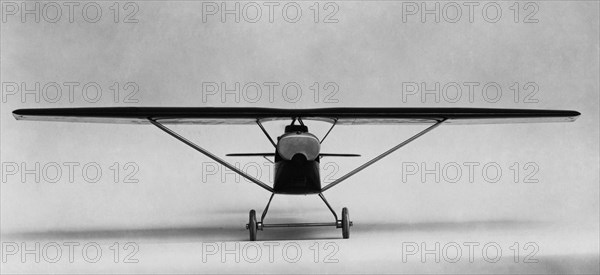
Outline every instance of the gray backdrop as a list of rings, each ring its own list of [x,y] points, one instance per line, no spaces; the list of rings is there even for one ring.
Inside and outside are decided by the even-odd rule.
[[[223,14],[221,2],[155,1],[147,2],[74,2],[71,23],[67,2],[38,2],[39,24],[34,15],[23,15],[22,2],[2,2],[1,51],[2,104],[1,109],[1,228],[3,236],[3,272],[332,272],[493,273],[598,272],[599,188],[599,97],[599,4],[593,1],[510,2],[409,2],[377,1],[316,2],[226,2],[227,9],[239,4],[239,23],[232,14]],[[262,210],[269,194],[215,164],[152,126],[34,122],[17,122],[10,113],[18,108],[97,107],[107,106],[183,106],[308,108],[329,107],[462,107],[568,109],[583,113],[575,123],[448,126],[441,127],[325,193],[336,211],[347,205],[355,224],[350,240],[343,240],[335,228],[259,231],[259,240],[298,244],[304,253],[300,262],[290,263],[278,253],[272,263],[263,255],[259,264],[212,256],[204,263],[201,256],[207,243],[245,244],[248,209]],[[426,126],[339,126],[322,146],[325,152],[363,154],[361,159],[323,159],[323,175],[330,182]],[[256,126],[176,126],[172,127],[220,156],[233,152],[269,152],[274,150]],[[80,257],[51,264],[43,256],[39,263],[9,253],[11,244],[42,245],[67,241],[100,243],[104,253],[100,262],[92,265]],[[275,196],[268,219],[272,221],[330,221],[330,214],[316,196]],[[456,242],[463,247],[463,258],[457,263],[414,255],[406,256],[406,244],[424,244],[429,248]],[[504,255],[496,265],[481,259],[481,252],[469,263],[464,242],[498,243]],[[112,243],[136,243],[138,264],[113,263]],[[268,161],[258,158],[227,158],[271,183]],[[338,263],[324,263],[325,249],[315,263],[312,246],[331,243]],[[309,128],[321,137],[327,129],[327,123],[308,122]],[[282,134],[283,121],[265,124],[272,135]],[[533,248],[524,243],[535,243],[537,263],[522,263]],[[439,19],[421,12],[424,8],[439,6]],[[514,263],[512,245],[520,246],[519,263]],[[423,95],[423,89],[434,90],[437,82],[439,90]],[[268,5],[274,8],[271,23]],[[469,19],[469,3],[474,11]]]

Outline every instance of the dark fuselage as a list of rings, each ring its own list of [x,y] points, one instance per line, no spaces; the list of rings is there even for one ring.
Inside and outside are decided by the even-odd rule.
[[[274,187],[275,193],[282,194],[313,194],[321,192],[320,173],[319,160],[314,160],[310,161],[306,160],[294,161],[281,160],[275,163],[275,170]]]

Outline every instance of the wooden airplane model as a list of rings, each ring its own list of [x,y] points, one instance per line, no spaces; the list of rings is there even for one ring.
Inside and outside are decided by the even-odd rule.
[[[322,194],[326,191],[442,124],[477,124],[500,123],[557,122],[573,122],[581,114],[577,111],[563,110],[508,109],[472,108],[340,108],[294,109],[252,108],[192,107],[110,107],[106,108],[61,108],[39,109],[20,109],[12,112],[16,120],[116,123],[151,124],[217,162],[246,178],[272,194],[258,222],[255,210],[250,210],[248,228],[251,242],[256,240],[258,230],[271,227],[335,226],[342,229],[342,238],[349,238],[351,223],[347,207],[342,208],[341,220]],[[353,154],[330,154],[321,152],[321,144],[336,125],[365,125],[367,124],[383,125],[398,124],[429,124],[430,126],[327,185],[322,188],[319,170],[320,158],[325,156],[352,157],[360,156]],[[193,124],[206,125],[257,124],[274,147],[275,153],[252,153],[230,154],[227,156],[255,156],[274,157],[275,170],[274,183],[272,187],[240,170],[233,165],[166,127],[165,124]],[[334,216],[334,222],[326,223],[303,223],[265,224],[264,221],[270,204],[275,194],[303,195],[316,194],[322,199]],[[291,120],[284,133],[274,141],[261,123],[275,120]],[[321,139],[310,133],[304,122],[310,120],[326,121],[332,124],[328,131]]]

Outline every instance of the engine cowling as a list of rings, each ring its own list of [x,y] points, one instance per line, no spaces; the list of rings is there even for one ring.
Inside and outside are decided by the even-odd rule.
[[[285,160],[293,160],[295,156],[297,158],[303,156],[306,160],[310,161],[314,160],[319,156],[320,150],[320,143],[318,138],[312,134],[305,132],[293,132],[287,133],[281,136],[278,141],[277,148],[278,154]]]

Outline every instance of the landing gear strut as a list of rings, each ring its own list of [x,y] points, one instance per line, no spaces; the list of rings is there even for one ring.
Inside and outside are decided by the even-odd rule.
[[[271,202],[275,194],[273,192],[261,216],[261,219],[258,223],[256,219],[256,214],[255,210],[250,210],[249,217],[249,223],[245,225],[249,231],[250,237],[250,241],[256,241],[257,235],[257,231],[262,230],[269,227],[273,228],[296,227],[303,227],[326,226],[334,226],[342,229],[342,236],[344,239],[348,239],[350,234],[350,228],[353,224],[349,217],[348,209],[345,206],[342,210],[342,219],[338,221],[338,216],[322,194],[322,193],[317,194],[325,203],[334,216],[335,222],[329,223],[294,223],[272,224],[264,224],[264,220],[268,211]]]

